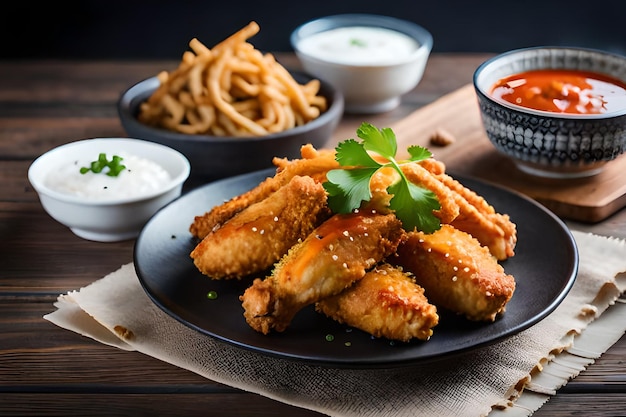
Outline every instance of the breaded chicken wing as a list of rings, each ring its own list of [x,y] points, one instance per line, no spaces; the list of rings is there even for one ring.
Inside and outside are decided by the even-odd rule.
[[[472,235],[490,250],[491,254],[499,260],[504,260],[514,256],[514,250],[517,243],[517,233],[516,224],[512,222],[508,215],[499,213],[480,195],[464,186],[457,180],[448,175],[444,174],[438,177],[455,194],[461,208],[459,215],[449,224]]]
[[[276,175],[267,178],[256,187],[242,194],[236,196],[224,203],[213,208],[204,214],[196,216],[189,230],[193,236],[202,239],[212,231],[216,230],[236,214],[253,204],[262,201],[270,196],[296,176],[308,176],[319,182],[324,182],[326,173],[330,170],[338,167],[333,150],[316,150],[312,145],[308,144],[301,148],[302,159],[289,160],[282,158],[275,158],[273,162],[277,168]]]
[[[257,278],[241,297],[245,319],[252,328],[267,335],[271,330],[284,331],[299,310],[324,298],[338,293],[362,278],[370,268],[395,251],[404,233],[400,221],[392,214],[384,215],[362,211],[358,213],[344,214],[336,214],[317,228],[303,241],[292,248],[279,262],[274,269],[272,274],[263,280]]]
[[[194,249],[190,255],[199,271],[213,279],[238,278],[267,270],[285,254],[294,244],[303,239],[330,215],[326,202],[327,197],[322,185],[309,177],[294,176],[287,184],[265,199],[249,206],[226,222],[223,226],[208,234]]]
[[[402,171],[410,181],[433,192],[441,205],[441,209],[432,213],[440,219],[442,224],[452,224],[458,229],[470,233],[484,245],[499,260],[504,260],[514,255],[514,250],[517,240],[516,226],[506,214],[498,213],[485,199],[463,185],[458,181],[445,173],[445,164],[431,158],[426,160],[402,165]],[[389,168],[378,172],[372,179],[371,184],[373,199],[384,203],[388,186],[399,179],[397,173]]]
[[[419,232],[411,232],[403,242],[399,245],[395,256],[390,256],[389,261],[401,267],[406,271],[414,274],[416,282],[424,288],[429,301],[441,308],[445,308],[465,316],[470,320],[481,321],[494,321],[499,313],[503,312],[515,289],[514,277],[505,273],[504,269],[491,254],[487,248],[469,234],[444,224],[441,229],[431,234]]]
[[[439,317],[435,306],[429,303],[424,293],[424,289],[420,286],[408,275],[392,265],[385,263],[367,272],[365,276],[350,287],[335,296],[328,297],[316,303],[316,310],[337,321],[362,330],[378,337],[407,342],[414,338],[425,340],[429,339],[433,332],[432,328],[438,324]]]

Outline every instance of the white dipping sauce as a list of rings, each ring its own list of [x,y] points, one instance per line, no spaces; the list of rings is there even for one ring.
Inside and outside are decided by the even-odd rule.
[[[303,53],[331,62],[356,65],[379,65],[404,61],[418,49],[420,45],[412,38],[400,32],[394,30],[375,27],[355,26],[333,29],[317,33],[300,40],[298,47]]]
[[[84,174],[80,172],[80,167],[90,167],[91,162],[98,159],[98,154],[92,155],[90,159],[84,158],[70,161],[51,170],[45,179],[46,186],[58,192],[88,199],[101,201],[137,197],[149,194],[161,189],[171,181],[171,176],[164,168],[152,161],[123,152],[114,153],[124,159],[120,163],[126,167],[116,176],[105,175],[109,168],[104,168],[99,174],[89,171]],[[107,154],[107,160],[111,160],[114,154]]]

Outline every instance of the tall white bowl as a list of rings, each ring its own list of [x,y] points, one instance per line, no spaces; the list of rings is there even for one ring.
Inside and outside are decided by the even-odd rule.
[[[364,14],[342,14],[315,19],[299,26],[292,32],[290,40],[293,48],[305,70],[314,76],[324,79],[344,93],[345,111],[352,113],[378,113],[388,111],[396,107],[400,102],[401,96],[414,88],[421,79],[433,45],[432,35],[424,28],[412,22],[387,16]],[[368,48],[368,44],[357,39],[348,39],[349,45],[344,38],[326,45],[325,50],[318,48],[312,49],[307,47],[308,40],[323,33],[343,28],[372,28],[395,33],[399,43],[404,43],[408,40],[411,44],[411,48],[405,48],[409,52],[402,54],[395,54],[391,57],[379,57],[368,61],[363,59],[363,53],[357,60],[351,59],[352,52]],[[383,46],[387,50],[393,50],[397,45],[391,36],[389,42]],[[330,57],[327,51],[333,48],[337,53]]]
[[[182,187],[190,172],[190,165],[187,159],[179,152],[166,146],[147,141],[123,138],[94,138],[69,143],[50,150],[39,157],[29,167],[28,176],[30,183],[38,194],[42,206],[51,217],[70,228],[74,234],[88,240],[108,242],[132,239],[137,236],[149,218],[161,208],[179,196],[182,191]],[[69,194],[55,189],[49,185],[47,179],[51,172],[64,165],[71,164],[88,156],[95,158],[101,153],[109,155],[119,154],[121,151],[158,164],[169,173],[170,179],[158,189],[133,196],[132,195],[101,200]]]

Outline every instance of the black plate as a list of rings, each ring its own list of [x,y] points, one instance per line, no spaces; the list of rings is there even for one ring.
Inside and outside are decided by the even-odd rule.
[[[240,347],[284,358],[337,367],[392,367],[412,362],[438,359],[480,347],[517,333],[540,321],[553,311],[564,298],[574,282],[578,266],[578,254],[574,239],[562,221],[542,206],[519,194],[472,179],[455,176],[460,181],[483,196],[500,212],[509,214],[518,227],[518,242],[515,256],[503,262],[505,270],[516,277],[516,290],[503,316],[493,323],[477,323],[440,311],[440,322],[434,329],[434,335],[427,342],[393,343],[384,339],[375,339],[364,332],[347,328],[315,312],[312,307],[301,310],[285,332],[263,335],[250,328],[245,321],[239,297],[250,283],[248,279],[240,281],[214,281],[198,273],[189,255],[195,244],[188,230],[193,218],[218,204],[253,187],[276,171],[270,169],[214,182],[196,189],[174,201],[160,211],[148,222],[136,242],[134,260],[140,282],[151,299],[166,312],[181,322],[200,332]],[[214,290],[218,295],[217,299],[208,299],[207,294]],[[334,335],[334,341],[327,341],[327,335]]]

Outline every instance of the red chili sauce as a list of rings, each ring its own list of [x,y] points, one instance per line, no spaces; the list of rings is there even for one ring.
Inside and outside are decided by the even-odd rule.
[[[614,78],[597,73],[574,70],[559,70],[546,69],[544,70],[534,70],[520,73],[499,80],[492,88],[491,94],[495,97],[523,107],[551,112],[575,114],[598,114],[616,111],[622,109],[626,109],[626,83]]]

